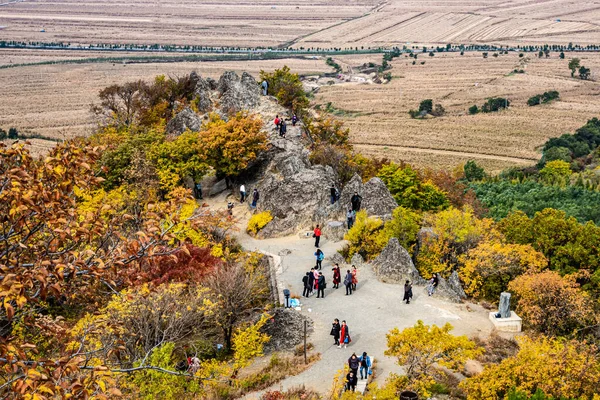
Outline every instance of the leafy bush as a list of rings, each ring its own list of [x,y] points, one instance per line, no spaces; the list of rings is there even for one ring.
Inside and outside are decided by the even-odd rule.
[[[593,118],[580,128],[576,130],[575,134],[565,134],[557,138],[550,138],[545,144],[543,150],[544,154],[553,147],[562,147],[570,150],[574,158],[578,158],[588,154],[600,145],[600,120],[597,118]]]
[[[592,301],[587,293],[581,290],[573,277],[562,277],[555,271],[546,271],[535,274],[525,274],[514,279],[508,286],[510,291],[515,294],[517,301],[516,310],[528,327],[547,335],[567,335],[572,334],[574,330],[596,324],[597,320]]]
[[[249,220],[247,228],[247,232],[254,234],[257,234],[259,230],[265,227],[269,222],[273,220],[273,217],[270,211],[264,211],[259,213],[254,214]]]
[[[551,91],[547,92],[544,92],[544,93],[540,95],[536,95],[528,99],[527,104],[530,106],[535,106],[543,103],[547,103],[559,98],[559,92],[557,91]]]
[[[560,160],[554,160],[546,163],[544,167],[540,171],[540,176],[543,182],[548,184],[552,184],[565,185],[569,182],[569,178],[572,173],[570,165],[568,162]]]
[[[374,259],[384,248],[387,242],[379,233],[384,224],[381,219],[373,217],[368,217],[366,210],[360,210],[356,215],[355,223],[343,238],[348,241],[348,248],[347,259],[350,260],[354,254],[358,253],[366,260]]]
[[[378,175],[387,186],[398,205],[417,210],[425,211],[436,210],[441,210],[446,208],[450,205],[443,191],[442,191],[429,181],[425,181],[419,174],[408,165],[400,165],[392,163],[383,167],[380,171]]]
[[[379,233],[378,242],[387,244],[390,238],[394,237],[398,239],[401,245],[410,252],[415,243],[416,243],[417,235],[421,227],[422,215],[409,209],[402,207],[397,207],[392,213],[392,219],[386,221],[383,228]]]
[[[506,108],[510,106],[510,101],[504,98],[498,98],[500,97],[496,98],[492,98],[488,99],[486,103],[482,106],[481,111],[485,113],[494,112],[496,112],[502,109]]]
[[[472,160],[468,160],[465,164],[463,168],[465,177],[466,180],[470,182],[483,180],[486,176],[485,172],[483,168],[478,166],[476,162]]]
[[[285,66],[283,68],[277,69],[272,73],[268,73],[264,71],[260,71],[260,81],[266,80],[269,84],[270,92],[274,94],[280,104],[285,107],[292,109],[297,113],[299,113],[307,107],[309,103],[308,99],[304,91],[302,83],[298,74],[292,73],[289,67]]]
[[[469,107],[468,112],[472,115],[477,114],[479,111],[479,109],[477,105],[472,105],[474,106]]]

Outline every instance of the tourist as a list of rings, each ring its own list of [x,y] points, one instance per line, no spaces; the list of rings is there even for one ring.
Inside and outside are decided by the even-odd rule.
[[[321,230],[318,224],[317,224],[313,232],[313,238],[315,238],[315,247],[319,248],[319,244],[321,235]]]
[[[196,356],[192,356],[194,357],[189,358],[189,365],[188,372],[192,374],[192,375],[196,373],[200,368],[200,364],[201,364],[200,360]]]
[[[194,188],[194,197],[197,199],[202,199],[202,187],[201,183],[195,183]]]
[[[403,301],[407,302],[406,303],[406,304],[410,304],[410,300],[413,296],[412,290],[412,286],[408,279],[406,281],[404,285],[404,294]]]
[[[349,209],[346,216],[347,216],[347,221],[348,229],[351,229],[354,223],[355,212],[351,209]]]
[[[286,121],[282,119],[280,123],[279,129],[279,133],[280,137],[285,138],[287,131],[287,125]]]
[[[360,379],[365,379],[367,379],[372,365],[370,357],[369,357],[365,351],[362,355],[363,356],[359,357],[360,367]],[[363,377],[363,371],[364,373],[364,378]]]
[[[344,282],[343,282],[345,286],[346,290],[346,295],[351,295],[352,293],[352,275],[350,271],[351,270],[347,270],[347,274],[345,275]]]
[[[296,114],[294,113],[292,117],[292,124],[295,128],[297,121],[298,123],[298,118]]]
[[[263,96],[267,96],[268,94],[268,86],[269,86],[267,81],[265,80],[263,80],[261,84],[262,90],[262,94]]]
[[[340,346],[340,333],[341,327],[338,319],[336,318],[332,324],[332,328],[330,334],[330,335],[334,337],[334,345]]]
[[[326,283],[325,276],[321,273],[323,272],[319,272],[318,281],[317,294],[317,298],[324,298],[324,290],[326,287]]]
[[[279,127],[281,120],[277,114],[274,121],[274,123],[276,127],[277,131],[279,131]]]
[[[312,274],[309,272],[308,271],[302,279],[303,285],[303,296],[305,297],[309,297],[311,290],[310,275]]]
[[[316,290],[318,285],[319,272],[314,268],[310,269],[312,270],[314,279],[313,281],[314,285],[314,289]]]
[[[311,268],[309,274],[308,282],[310,290],[309,296],[313,291],[315,286],[315,281],[314,268]]]
[[[432,277],[429,282],[428,289],[428,295],[431,296],[433,295],[439,283],[439,279],[437,273],[433,273]]]
[[[260,196],[258,190],[255,188],[253,191],[252,203],[251,206],[252,208],[256,208],[257,204],[258,201]]]
[[[231,218],[233,216],[233,212],[234,204],[232,202],[228,202],[227,205],[228,214]]]
[[[337,198],[337,190],[334,186],[333,183],[330,188],[330,202],[332,205],[336,202]]]
[[[333,272],[333,287],[337,289],[338,287],[339,289],[339,284],[341,281],[341,274],[340,269],[338,264],[337,263],[334,265]]]
[[[357,377],[355,373],[351,371],[347,374],[346,379],[346,390],[354,392],[356,388],[357,382]]]
[[[351,339],[349,333],[349,328],[345,320],[343,320],[341,325],[340,334],[340,344],[338,347],[342,348],[341,347],[342,342],[343,343],[345,348],[347,348],[347,344],[351,343]]]
[[[354,192],[354,194],[351,198],[351,202],[352,208],[353,211],[358,212],[360,209],[362,201],[362,197],[357,193],[359,192]]]
[[[316,266],[315,268],[320,270],[321,268],[322,270],[322,262],[324,259],[324,254],[320,249],[316,249],[318,250],[313,254],[316,256]]]
[[[360,362],[359,359],[355,353],[354,352],[348,360],[348,364],[351,371],[356,375],[357,375],[359,366],[360,366]]]
[[[351,276],[352,274],[352,290],[354,291],[356,290],[356,286],[358,282],[357,275],[358,272],[356,267],[354,266],[356,265],[352,265]]]
[[[246,191],[245,186],[243,183],[240,187],[240,203],[242,203],[245,201],[246,195]]]

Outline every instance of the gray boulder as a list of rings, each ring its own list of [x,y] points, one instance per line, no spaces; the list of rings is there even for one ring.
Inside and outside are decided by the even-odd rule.
[[[175,117],[171,119],[167,125],[166,130],[167,134],[179,135],[189,129],[190,130],[196,132],[200,130],[202,123],[202,118],[189,108],[185,108],[185,109],[178,113]]]
[[[364,264],[364,260],[362,256],[360,254],[356,253],[352,256],[350,263],[350,265],[353,265],[357,267],[357,268],[363,264]]]
[[[436,290],[434,294],[435,297],[440,297],[455,303],[459,303],[467,297],[461,285],[457,271],[453,271],[449,278],[445,279],[438,275],[439,282]]]
[[[226,71],[221,77],[217,87],[220,97],[220,103],[221,111],[226,114],[234,114],[240,111],[252,109],[259,105],[260,97],[260,89],[255,79],[245,71],[240,79],[238,74],[232,71]]]
[[[325,238],[331,241],[337,242],[343,240],[344,236],[347,231],[347,227],[345,222],[341,221],[329,221],[324,225],[322,233]]]
[[[397,238],[391,238],[386,246],[381,253],[373,262],[374,271],[380,280],[386,282],[403,284],[407,280],[416,285],[421,285],[426,283],[417,270],[407,250],[401,246]]]
[[[313,333],[313,321],[299,312],[291,309],[277,308],[271,312],[272,318],[261,328],[261,332],[270,335],[270,340],[264,346],[265,353],[269,353],[275,351],[280,351],[291,350],[296,346],[303,342],[304,322],[306,319],[308,333]]]
[[[212,89],[209,83],[195,72],[192,72],[191,76],[195,84],[195,89],[194,91],[196,98],[198,110],[203,113],[210,111],[212,107],[211,92]]]
[[[344,258],[340,253],[336,252],[326,258],[332,263],[330,264],[336,264],[342,265],[346,264],[346,262]]]
[[[362,198],[361,209],[366,210],[369,215],[373,215],[382,216],[391,214],[394,209],[398,206],[396,202],[383,182],[378,178],[373,178],[363,185],[361,177],[355,174],[345,186],[342,191],[339,202],[342,211],[347,211],[351,206],[351,199],[354,193],[358,193]]]

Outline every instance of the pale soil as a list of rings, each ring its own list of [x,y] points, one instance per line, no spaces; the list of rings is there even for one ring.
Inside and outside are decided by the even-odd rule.
[[[416,65],[412,65],[413,59],[403,56],[392,61],[392,81],[386,85],[348,83],[322,86],[314,102],[324,105],[330,102],[351,132],[351,140],[361,152],[405,161],[424,167],[451,168],[470,159],[474,159],[491,171],[497,171],[510,166],[532,164],[540,158],[540,148],[548,138],[572,132],[593,117],[597,117],[600,106],[600,84],[571,77],[567,64],[572,54],[567,54],[567,59],[561,60],[555,52],[548,58],[539,59],[531,52],[521,59],[514,52],[494,58],[490,52],[486,60],[480,53],[436,53],[434,58],[419,52]],[[446,116],[422,120],[410,118],[407,111],[418,108],[420,101],[429,98],[446,108]],[[507,97],[511,103],[509,110],[496,113],[469,115],[467,109],[474,104],[480,106],[490,97]],[[561,99],[550,104],[528,107],[527,98],[550,90],[559,90]],[[598,76],[600,69],[600,53],[584,53],[575,55]],[[347,56],[343,62],[358,67],[364,60],[354,63]],[[524,69],[525,74],[512,74],[513,69]]]
[[[317,299],[315,294],[307,299],[300,297],[302,305],[300,312],[314,320],[314,333],[307,339],[322,356],[311,368],[296,376],[290,377],[275,385],[272,390],[288,389],[302,384],[325,395],[330,389],[335,375],[344,365],[354,351],[359,355],[364,351],[377,358],[376,382],[383,383],[390,372],[402,373],[402,369],[393,359],[383,354],[387,347],[386,334],[395,327],[403,329],[414,325],[419,319],[428,324],[443,325],[448,322],[455,326],[454,333],[460,335],[488,337],[493,328],[488,319],[488,311],[475,304],[454,304],[435,297],[428,297],[424,287],[414,287],[414,300],[408,306],[402,302],[403,289],[401,285],[382,283],[375,277],[370,264],[359,266],[358,290],[350,296],[345,296],[345,289],[332,289],[332,266],[327,257],[323,264],[323,271],[327,281],[324,299]],[[247,205],[239,205],[236,187],[233,195],[223,194],[203,201],[213,208],[224,210],[228,200],[235,202],[234,213],[238,229],[236,234],[240,243],[248,251],[257,250],[281,256],[282,269],[280,290],[289,288],[293,296],[302,296],[302,277],[315,263],[313,239],[301,239],[297,236],[260,240],[248,236],[244,231],[251,213]],[[333,338],[329,335],[331,324],[334,318],[347,321],[353,342],[346,348],[340,349],[333,345]],[[320,247],[326,256],[330,256],[343,246],[343,242],[333,242],[322,239]],[[262,392],[247,395],[245,399],[259,399]],[[265,359],[257,361],[261,364],[267,363]],[[341,266],[344,271],[349,266]]]

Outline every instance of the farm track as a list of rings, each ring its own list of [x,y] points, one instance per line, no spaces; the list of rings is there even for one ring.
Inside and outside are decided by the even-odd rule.
[[[539,160],[536,158],[532,158],[512,157],[481,153],[462,151],[445,150],[413,146],[403,146],[387,144],[378,144],[359,142],[351,142],[352,145],[361,148],[374,148],[392,148],[401,151],[422,153],[426,153],[445,156],[453,156],[465,158],[473,157],[474,158],[500,161],[517,163],[522,164],[530,164]]]

